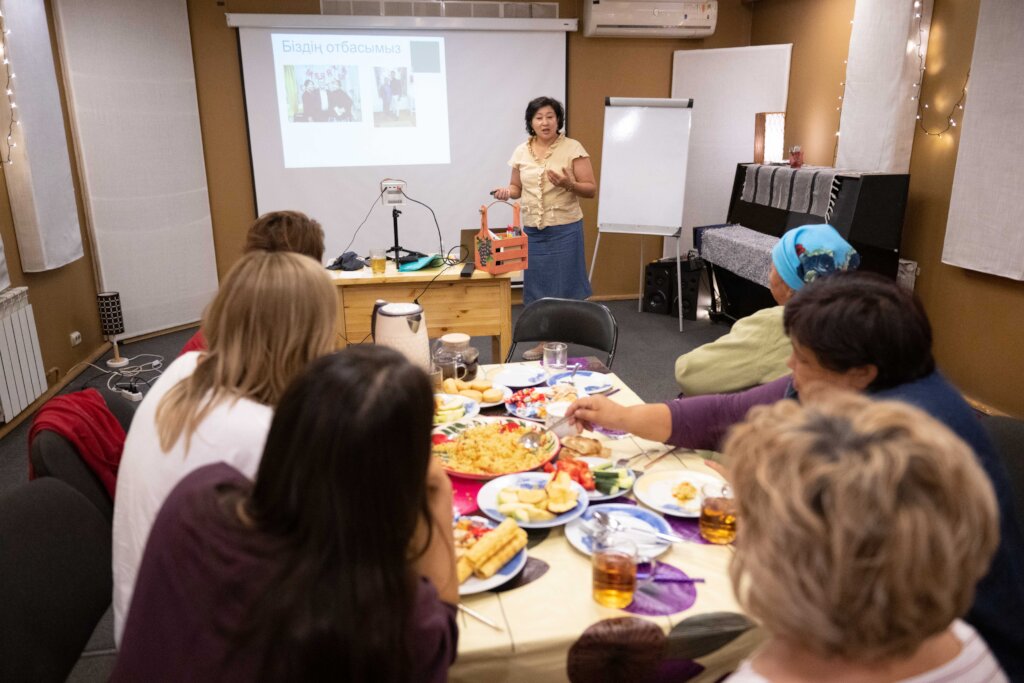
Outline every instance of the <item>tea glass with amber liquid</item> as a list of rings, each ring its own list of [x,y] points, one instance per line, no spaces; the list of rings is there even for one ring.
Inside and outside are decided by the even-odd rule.
[[[383,275],[386,270],[386,251],[382,248],[377,249],[371,249],[370,254],[371,270],[373,275]]]
[[[637,584],[637,571],[638,553],[636,544],[626,538],[612,534],[598,535],[593,539],[592,556],[592,594],[595,601],[602,606],[614,608],[623,608],[632,603]]]
[[[701,490],[702,495],[701,512],[699,522],[699,532],[704,539],[713,544],[728,544],[734,542],[736,535],[737,513],[736,502],[730,486],[724,483],[710,483],[703,486]]]

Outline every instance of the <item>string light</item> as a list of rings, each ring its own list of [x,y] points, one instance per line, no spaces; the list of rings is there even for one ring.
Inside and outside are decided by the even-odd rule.
[[[835,166],[838,155],[838,147],[840,135],[839,128],[841,124],[842,114],[842,107],[844,103],[844,97],[845,91],[841,89],[841,93],[838,97],[839,106],[835,107],[838,113],[836,125],[835,140],[833,151],[832,165]],[[844,74],[843,78],[839,83],[840,88],[844,90],[847,79],[848,63],[848,59],[843,59],[844,70]],[[854,25],[854,20],[850,19],[850,24]]]
[[[910,99],[918,102],[916,117],[917,123],[922,132],[929,136],[939,137],[944,133],[959,125],[954,116],[957,111],[963,111],[963,103],[966,97],[968,83],[970,76],[970,71],[966,74],[960,95],[949,112],[944,118],[945,126],[940,129],[930,130],[925,123],[924,116],[930,108],[929,104],[921,101],[921,89],[926,71],[924,52],[924,33],[922,4],[921,0],[914,0],[915,18],[917,22],[916,43],[912,49],[916,50],[919,66],[919,75]]]
[[[7,36],[12,32],[6,25],[6,19],[2,16],[4,12],[0,11],[0,53],[3,57],[3,72],[0,76],[6,75],[6,83],[4,87],[8,101],[9,113],[9,125],[6,137],[6,150],[0,149],[0,162],[9,165],[13,165],[12,151],[18,146],[13,139],[15,127],[21,125],[17,112],[18,107],[15,98],[12,82],[16,75],[11,69],[8,54]]]

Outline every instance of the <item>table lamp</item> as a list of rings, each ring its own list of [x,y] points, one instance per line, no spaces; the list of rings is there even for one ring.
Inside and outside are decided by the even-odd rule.
[[[114,353],[114,357],[105,361],[109,368],[121,368],[128,364],[128,360],[120,356],[116,336],[125,332],[119,292],[100,292],[97,296],[102,335],[112,341]]]

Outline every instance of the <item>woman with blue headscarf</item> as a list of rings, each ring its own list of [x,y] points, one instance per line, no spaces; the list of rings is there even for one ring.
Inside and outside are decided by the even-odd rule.
[[[761,310],[736,322],[728,334],[679,357],[675,365],[675,377],[683,394],[688,396],[732,392],[767,383],[789,373],[786,363],[791,351],[790,342],[783,329],[783,305],[808,282],[835,272],[858,268],[860,259],[856,251],[829,224],[799,226],[786,232],[772,250],[772,263],[769,277],[770,289],[777,306]]]

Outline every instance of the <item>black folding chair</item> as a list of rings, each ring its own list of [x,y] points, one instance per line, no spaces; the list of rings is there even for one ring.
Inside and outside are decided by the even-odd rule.
[[[111,602],[112,586],[111,551],[111,526],[87,499],[62,481],[49,477],[27,483],[0,498],[0,547],[3,557],[0,567],[0,668],[0,681],[65,681],[80,656],[96,626]]]
[[[618,328],[616,320],[610,310],[604,305],[594,302],[555,298],[542,298],[526,306],[515,324],[511,347],[505,359],[506,363],[511,361],[518,343],[555,341],[585,346],[606,352],[605,366],[611,369],[617,344]]]
[[[1024,420],[1003,416],[986,416],[982,417],[982,422],[994,446],[1008,473],[1014,498],[1018,525],[1024,532]]]

